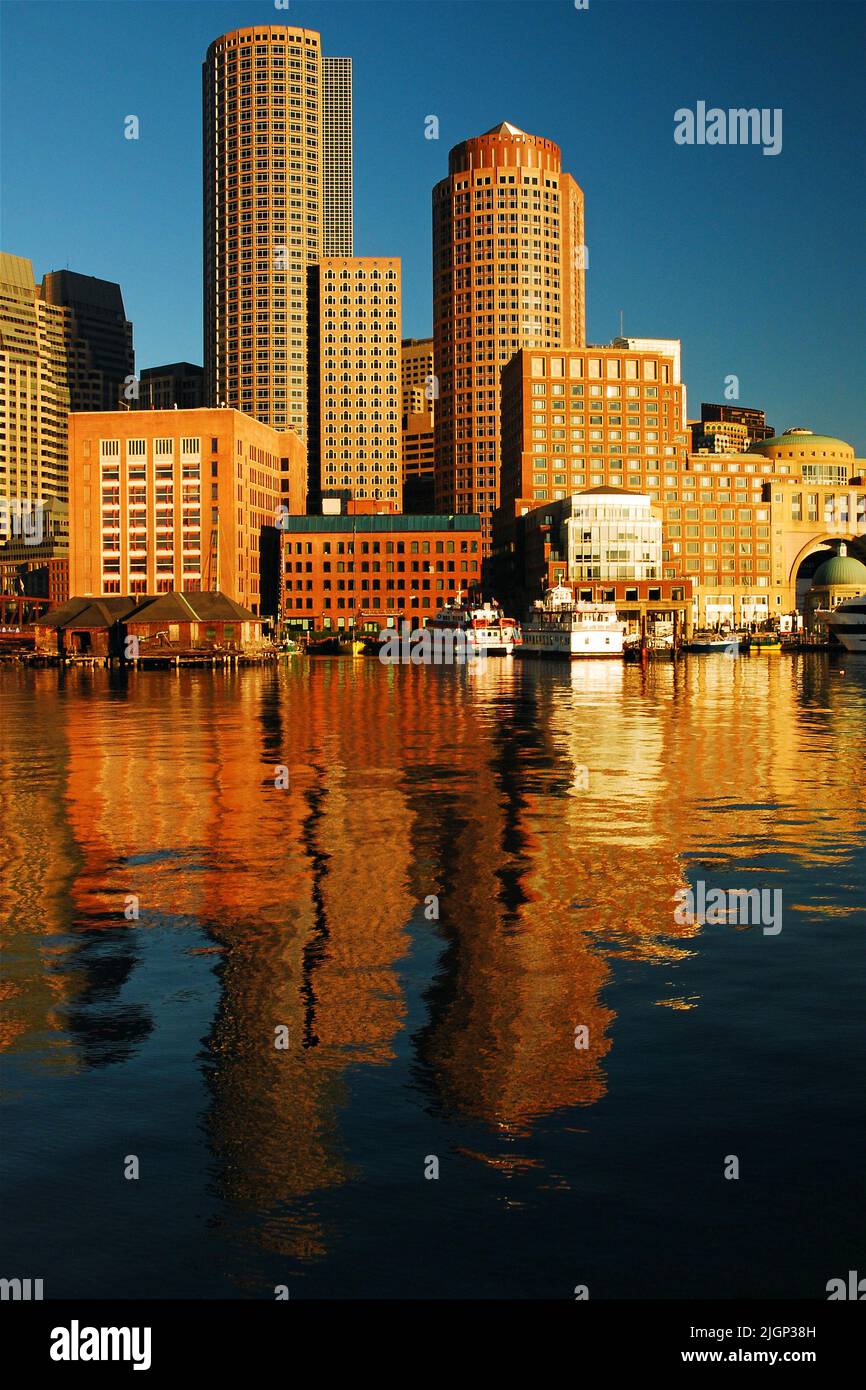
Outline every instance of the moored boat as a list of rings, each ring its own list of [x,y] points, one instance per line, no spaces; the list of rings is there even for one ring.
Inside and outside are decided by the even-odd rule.
[[[742,646],[746,652],[782,652],[782,642],[781,635],[776,632],[758,632],[748,634],[743,640]]]
[[[478,654],[491,655],[511,655],[521,642],[521,628],[515,620],[505,616],[496,600],[474,604],[463,600],[459,594],[455,600],[447,602],[426,625],[432,631],[445,631],[462,634],[467,646]]]
[[[546,591],[543,598],[533,603],[522,629],[522,639],[517,651],[524,656],[548,656],[568,659],[622,657],[625,624],[617,618],[615,604],[574,601],[573,592],[568,586],[560,585]]]
[[[815,615],[825,624],[833,638],[849,653],[866,654],[866,593],[846,598],[835,608],[828,610],[818,610]]]
[[[717,654],[738,655],[740,648],[741,640],[739,634],[733,633],[722,635],[712,632],[697,632],[687,641],[683,645],[683,651],[692,654]]]

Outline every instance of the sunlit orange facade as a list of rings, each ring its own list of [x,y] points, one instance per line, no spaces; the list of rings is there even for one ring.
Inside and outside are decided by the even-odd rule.
[[[796,581],[799,564],[830,538],[858,539],[866,523],[866,469],[849,445],[800,430],[757,443],[745,454],[692,453],[685,421],[685,388],[677,379],[676,358],[666,352],[592,347],[566,352],[527,350],[516,354],[503,373],[503,501],[495,521],[495,562],[498,575],[506,576],[514,549],[515,518],[590,487],[612,486],[647,495],[660,511],[663,527],[662,580],[691,582],[694,626],[758,622],[793,612],[797,605]]]
[[[351,60],[323,58],[319,33],[302,28],[265,24],[228,31],[210,44],[203,67],[204,315],[206,403],[239,409],[278,429],[291,429],[307,441],[307,268],[328,254],[352,254],[352,145]]]
[[[476,517],[369,515],[286,517],[283,529],[283,617],[287,623],[311,628],[396,625],[404,619],[419,627],[445,603],[479,583],[481,555],[480,530]]]
[[[520,346],[581,346],[585,340],[585,249],[583,195],[573,178],[562,170],[558,145],[504,122],[483,135],[467,140],[450,150],[448,175],[433,190],[433,284],[434,352],[438,391],[436,406],[436,507],[441,512],[474,512],[480,514],[486,553],[492,541],[492,515],[499,501],[500,429],[500,373]]]
[[[322,494],[386,502],[395,513],[402,505],[401,418],[401,259],[388,257],[325,258],[310,271],[310,493],[313,506]]]
[[[203,409],[138,412],[86,412],[69,416],[71,591],[75,596],[156,594],[176,590],[220,590],[258,615],[276,612],[280,511],[303,512],[306,500],[306,460],[303,445],[292,432],[279,433],[237,411]]]

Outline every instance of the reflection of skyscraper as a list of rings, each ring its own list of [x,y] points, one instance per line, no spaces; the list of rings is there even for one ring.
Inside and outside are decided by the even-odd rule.
[[[290,428],[307,439],[306,268],[346,244],[351,256],[351,71],[349,60],[323,60],[319,33],[304,29],[270,25],[230,31],[212,42],[203,65],[204,275],[204,320],[206,403],[239,409],[278,429]]]

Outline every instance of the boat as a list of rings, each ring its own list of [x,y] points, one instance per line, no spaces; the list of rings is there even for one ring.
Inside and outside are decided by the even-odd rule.
[[[866,593],[843,600],[836,608],[828,610],[817,610],[815,616],[825,624],[833,638],[849,653],[866,654]]]
[[[558,585],[546,591],[542,599],[535,601],[522,628],[522,642],[516,649],[520,655],[566,658],[598,658],[623,657],[625,624],[618,619],[615,604],[574,601],[573,591],[566,585]]]
[[[340,638],[336,635],[326,635],[318,634],[307,639],[305,650],[308,655],[335,655],[340,654]]]
[[[781,633],[768,631],[747,634],[742,643],[745,652],[781,652],[782,648]]]
[[[517,621],[503,615],[500,605],[495,601],[472,604],[458,595],[454,600],[448,601],[426,625],[429,630],[462,633],[468,646],[478,655],[511,655],[521,642],[521,630]]]
[[[740,636],[736,633],[730,633],[723,635],[713,632],[696,632],[690,639],[683,643],[683,651],[692,654],[724,654],[735,656],[739,653],[741,642]]]

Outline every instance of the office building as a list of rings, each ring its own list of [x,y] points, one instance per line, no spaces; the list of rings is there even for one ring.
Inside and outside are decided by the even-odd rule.
[[[258,615],[276,614],[279,582],[279,527],[283,514],[305,510],[306,460],[302,444],[292,432],[278,433],[238,411],[205,409],[73,414],[69,416],[70,498],[70,592],[77,596],[145,595],[173,592],[220,591]]]
[[[399,258],[361,258],[325,258],[309,271],[310,332],[309,481],[311,509],[316,510],[322,496],[350,496],[353,500],[379,503],[396,513],[402,506],[401,398],[401,267]]]
[[[573,178],[562,170],[560,150],[556,144],[504,122],[482,135],[465,141],[450,150],[448,175],[433,190],[433,245],[434,353],[438,383],[435,426],[437,511],[480,514],[486,554],[492,538],[492,517],[499,500],[500,438],[500,377],[503,367],[521,347],[581,346],[585,341],[585,249],[583,195]]]
[[[266,25],[232,30],[210,44],[203,67],[204,318],[206,403],[241,410],[278,430],[290,429],[307,440],[307,269],[336,245],[351,247],[351,69],[346,61],[323,61],[319,33],[301,28]]]

